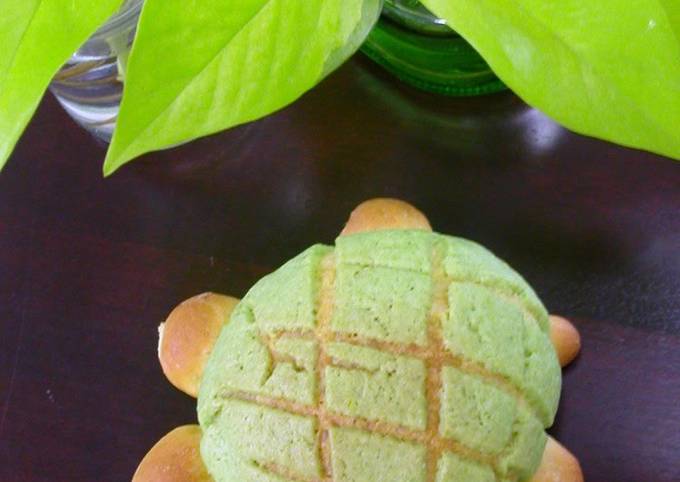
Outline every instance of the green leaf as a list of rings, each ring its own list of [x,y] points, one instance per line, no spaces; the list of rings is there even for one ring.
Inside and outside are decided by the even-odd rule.
[[[478,50],[499,77],[524,100],[574,131],[680,159],[680,10],[680,0],[564,0],[560,1],[526,0],[422,0],[423,4],[434,13],[443,18]]]
[[[673,29],[677,42],[680,42],[680,3],[676,0],[660,0],[660,4],[665,10],[667,14],[670,21],[671,28]]]
[[[105,162],[104,171],[107,175],[125,163],[146,152],[164,148],[262,117],[289,104],[311,88],[357,49],[379,14],[381,1],[374,0],[204,0],[199,7],[185,0],[147,0],[143,9],[136,39],[128,62],[124,94],[117,127]]]
[[[119,8],[122,0],[0,0],[0,168],[5,164],[13,148],[38,105],[53,76],[66,61],[89,37],[110,16]]]

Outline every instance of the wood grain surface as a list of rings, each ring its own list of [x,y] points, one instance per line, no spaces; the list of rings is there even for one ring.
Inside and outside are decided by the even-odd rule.
[[[568,133],[509,93],[470,99],[450,99],[418,92],[395,81],[359,56],[294,105],[266,119],[171,150],[146,156],[105,180],[100,176],[104,149],[68,118],[51,96],[46,98],[0,178],[0,482],[48,481],[55,482],[129,481],[139,460],[157,439],[174,427],[196,421],[195,403],[166,382],[156,358],[156,327],[179,301],[208,289],[241,297],[256,280],[314,242],[332,242],[354,205],[373,196],[393,196],[408,200],[427,213],[436,230],[473,239],[489,247],[523,273],[553,312],[572,318],[583,335],[583,353],[565,373],[561,408],[552,433],[580,458],[588,481],[680,482],[680,163]]]

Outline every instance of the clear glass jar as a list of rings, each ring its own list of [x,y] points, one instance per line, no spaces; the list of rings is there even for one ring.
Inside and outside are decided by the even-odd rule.
[[[362,51],[375,61],[400,79],[421,89],[446,95],[461,96],[479,95],[501,91],[506,88],[474,48],[448,26],[446,20],[437,18],[416,0],[384,0],[382,16],[362,47]]]
[[[50,86],[51,91],[70,116],[78,123],[97,137],[107,142],[111,140],[119,111],[126,65],[142,6],[144,0],[127,0],[118,12],[111,17],[69,60],[55,76]]]

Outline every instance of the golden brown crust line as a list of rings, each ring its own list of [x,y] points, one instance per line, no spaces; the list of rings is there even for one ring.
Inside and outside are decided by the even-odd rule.
[[[428,406],[428,416],[426,432],[428,438],[436,443],[429,444],[427,455],[426,478],[427,482],[435,482],[437,478],[438,465],[445,448],[440,433],[441,392],[443,388],[442,373],[445,364],[444,359],[448,351],[445,346],[442,331],[442,319],[448,312],[448,285],[445,274],[443,272],[441,254],[436,246],[432,258],[433,271],[432,275],[433,295],[427,321],[428,350],[432,353],[425,361],[427,370],[426,375],[426,398]],[[489,465],[496,461],[482,460],[478,457],[473,457],[482,463]]]
[[[163,371],[170,382],[179,389],[191,396],[196,397],[205,364],[223,326],[228,320],[231,312],[239,300],[235,298],[212,293],[205,293],[193,297],[183,302],[172,311],[165,322],[159,326],[159,339],[158,354]]]
[[[201,428],[197,425],[188,425],[176,428],[161,439],[146,455],[138,467],[131,482],[214,482],[204,465],[200,455]]]
[[[333,478],[333,472],[329,430],[332,425],[326,406],[325,393],[326,389],[325,370],[331,364],[331,360],[325,348],[329,341],[330,331],[329,327],[334,301],[335,269],[335,259],[333,255],[327,255],[321,262],[321,285],[318,295],[317,318],[317,327],[315,331],[319,350],[316,369],[317,383],[317,403],[318,411],[317,415],[319,444],[323,473],[323,479],[332,482]]]

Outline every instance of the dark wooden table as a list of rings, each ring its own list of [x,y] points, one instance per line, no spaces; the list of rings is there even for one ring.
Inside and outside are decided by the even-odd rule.
[[[680,482],[680,163],[571,134],[508,93],[473,99],[450,99],[422,93],[397,83],[365,59],[357,57],[295,105],[264,120],[169,151],[146,156],[105,181],[100,175],[104,149],[70,120],[51,97],[46,98],[0,179],[0,481],[128,481],[141,457],[159,437],[177,425],[195,422],[195,403],[166,383],[156,359],[156,328],[175,304],[206,289],[241,296],[258,278],[314,242],[332,242],[353,206],[368,197],[391,196],[407,199],[425,211],[438,231],[469,237],[488,246],[528,277],[552,312],[572,317],[584,336],[583,354],[565,374],[561,409],[552,433],[580,457],[588,481]]]

